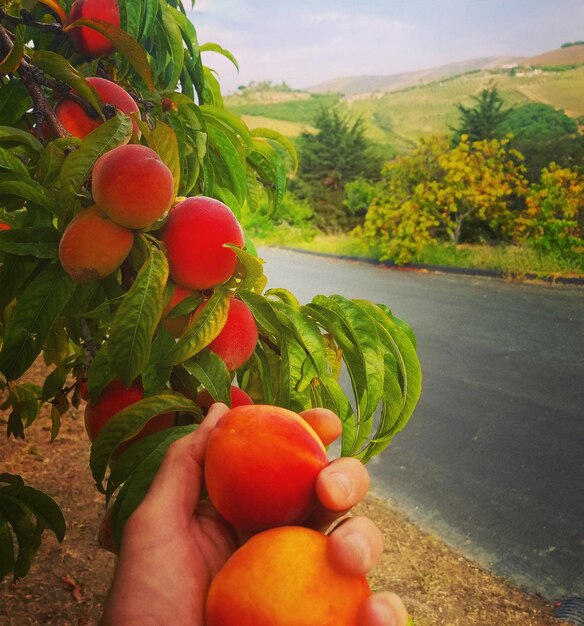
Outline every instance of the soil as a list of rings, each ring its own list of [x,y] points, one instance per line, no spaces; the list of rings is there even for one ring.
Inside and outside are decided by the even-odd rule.
[[[60,545],[48,531],[28,576],[14,584],[7,578],[0,585],[0,624],[7,626],[57,625],[62,626],[88,626],[98,624],[116,558],[98,546],[96,534],[104,510],[102,496],[96,491],[88,466],[89,448],[83,425],[83,412],[72,409],[63,422],[58,438],[50,444],[50,422],[47,410],[27,431],[25,441],[4,440],[0,448],[0,471],[21,474],[27,483],[48,493],[60,504],[69,526],[65,539]],[[562,626],[562,622],[553,617],[554,606],[541,598],[525,593],[494,576],[458,554],[436,538],[420,531],[401,514],[391,509],[386,502],[369,495],[355,512],[372,518],[383,531],[385,544],[382,560],[370,577],[372,588],[393,590],[402,596],[417,626]],[[39,375],[40,365],[31,375]],[[0,415],[0,423],[8,417]]]

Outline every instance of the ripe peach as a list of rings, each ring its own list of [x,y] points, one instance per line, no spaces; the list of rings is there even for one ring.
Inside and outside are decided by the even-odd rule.
[[[232,385],[230,392],[230,405],[232,409],[238,406],[253,405],[254,403],[250,396],[244,391],[238,387]],[[197,405],[201,407],[206,414],[210,407],[216,400],[211,395],[208,390],[204,390],[197,395],[196,400]]]
[[[74,137],[83,138],[103,123],[102,119],[95,114],[95,117],[90,116],[79,103],[63,97],[58,103],[55,109],[56,114],[63,125]],[[103,105],[108,104],[113,105],[118,110],[128,115],[132,113],[140,114],[138,106],[131,96],[121,87],[115,83],[106,79],[97,77],[91,77],[86,80],[94,87]],[[134,133],[139,137],[141,133],[136,121],[132,120]]]
[[[185,314],[172,317],[168,317],[171,311],[180,303],[188,297],[195,295],[193,291],[185,288],[179,285],[174,285],[171,297],[164,309],[161,318],[161,324],[173,337],[177,338],[181,336],[187,327],[189,322],[189,314]]]
[[[117,147],[103,154],[96,162],[93,169],[92,184],[92,194],[97,205],[116,223],[127,228],[140,229],[149,227],[169,209],[174,198],[174,181],[172,173],[154,150],[145,146],[136,144],[130,144]]]
[[[237,261],[235,253],[224,245],[229,243],[243,248],[244,240],[242,228],[234,215],[226,205],[210,197],[198,196],[183,200],[170,211],[168,220],[161,234],[161,239],[165,243],[170,267],[170,275],[173,281],[189,289],[200,290],[211,289],[233,276]]]
[[[116,0],[75,0],[70,9],[68,21],[70,23],[82,18],[103,20],[115,26],[120,27],[120,17],[119,8]],[[68,32],[74,46],[81,54],[94,57],[113,53],[115,48],[110,40],[95,30],[88,27],[77,27]]]
[[[364,575],[349,575],[339,571],[328,558],[328,537],[311,529],[287,526],[264,531],[251,538],[230,557],[211,584],[206,603],[206,626],[357,626],[360,607],[371,591]]]
[[[66,272],[70,274],[76,282],[81,283],[101,279],[115,271],[123,262],[128,255],[132,247],[134,239],[133,232],[112,221],[95,205],[79,212],[71,221],[66,228],[61,239],[59,247],[59,255],[61,263]]]
[[[317,434],[298,414],[283,408],[265,405],[246,405],[232,409],[222,417],[210,436],[205,461],[205,479],[209,497],[220,514],[235,527],[247,533],[252,533],[271,527],[300,523],[308,516],[316,502],[315,483],[317,475],[328,463],[327,453]]]
[[[108,384],[95,403],[88,402],[85,409],[85,427],[90,441],[94,441],[100,431],[108,420],[114,415],[126,407],[139,401],[144,397],[144,391],[141,381],[137,378],[127,389],[119,379],[115,379]],[[116,450],[116,456],[137,441],[149,435],[170,427],[174,425],[175,413],[163,413],[152,418],[137,435],[119,445]]]
[[[235,298],[231,298],[226,322],[219,334],[207,347],[220,356],[225,363],[229,371],[234,371],[248,361],[255,349],[258,339],[258,331],[256,322],[250,310],[242,301]],[[197,316],[203,305],[194,312],[193,316]]]
[[[0,231],[5,230],[11,230],[11,226],[9,224],[2,222],[0,222]]]

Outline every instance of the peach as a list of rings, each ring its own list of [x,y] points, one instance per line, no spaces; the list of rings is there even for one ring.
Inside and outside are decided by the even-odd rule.
[[[189,289],[200,290],[210,289],[224,282],[232,276],[236,268],[237,258],[234,252],[224,245],[229,243],[242,248],[245,243],[242,229],[234,214],[225,204],[213,198],[198,196],[183,200],[170,211],[168,220],[161,234],[161,239],[166,246],[170,269],[170,275],[173,281]]]
[[[125,228],[140,229],[147,228],[167,212],[175,198],[173,174],[153,149],[135,143],[117,147],[103,154],[96,162],[93,169],[92,184],[92,193],[96,204],[114,221]]]
[[[102,20],[120,28],[120,12],[116,0],[75,0],[71,6],[68,19],[68,24],[82,18]],[[83,26],[74,28],[68,32],[75,48],[84,55],[95,57],[113,53],[115,48],[109,39],[92,28]]]
[[[128,255],[132,247],[134,239],[133,232],[111,221],[98,207],[94,205],[79,212],[70,222],[63,233],[59,247],[59,255],[61,263],[66,272],[70,274],[77,283],[84,283],[103,278],[116,270],[121,265]]]
[[[127,389],[119,379],[114,379],[105,388],[95,403],[87,402],[84,415],[86,431],[90,441],[94,441],[100,431],[108,420],[118,412],[144,398],[144,391],[141,381],[137,378]],[[132,444],[149,435],[170,427],[174,425],[175,413],[164,413],[156,416],[147,422],[142,430],[135,436],[119,445],[116,450],[116,455],[120,454]]]
[[[251,405],[255,403],[248,394],[237,386],[232,385],[230,392],[230,407],[233,408],[239,406]],[[210,407],[216,400],[212,396],[208,390],[204,390],[197,395],[196,400],[197,405],[201,407],[206,414]]]
[[[210,436],[205,461],[205,480],[209,498],[221,515],[236,528],[246,533],[252,533],[272,527],[300,523],[308,516],[316,503],[315,484],[317,475],[328,463],[327,453],[317,434],[298,414],[283,408],[266,405],[247,405],[234,408],[222,417]]]
[[[96,114],[92,116],[78,103],[65,97],[56,104],[55,113],[65,128],[75,137],[83,138],[102,124],[103,120]],[[138,106],[131,96],[121,87],[115,83],[106,79],[97,77],[91,77],[86,80],[94,87],[103,105],[110,104],[123,113],[129,115],[135,112],[139,117],[140,113]],[[132,120],[134,133],[139,137],[141,133],[136,121]]]
[[[258,339],[258,331],[256,322],[249,308],[242,301],[231,297],[227,318],[224,326],[217,337],[209,343],[208,348],[220,356],[230,372],[236,370],[249,360],[255,349]],[[193,316],[197,316],[203,305],[194,312]]]
[[[206,626],[357,626],[360,607],[372,591],[364,575],[350,575],[338,570],[328,558],[328,537],[311,529],[287,526],[264,531],[251,538],[231,556],[211,584],[206,603]]]
[[[189,323],[189,313],[172,317],[167,317],[175,307],[187,298],[195,295],[194,291],[185,288],[179,285],[174,285],[172,288],[172,294],[162,313],[161,320],[161,324],[173,337],[178,338],[183,334]]]
[[[11,226],[8,224],[4,222],[0,222],[0,231],[5,230],[11,230]]]

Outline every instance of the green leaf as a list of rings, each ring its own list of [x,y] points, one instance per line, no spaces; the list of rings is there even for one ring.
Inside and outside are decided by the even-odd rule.
[[[162,24],[166,37],[170,59],[168,76],[166,81],[163,86],[165,90],[173,91],[180,77],[184,63],[184,50],[181,32],[170,6],[165,2],[160,2],[160,12],[162,20]]]
[[[90,173],[97,159],[105,153],[114,148],[127,142],[132,132],[132,125],[130,117],[119,113],[114,117],[98,127],[84,138],[79,148],[68,155],[63,164],[61,172],[60,179],[63,185],[70,185],[75,192],[79,192]]]
[[[90,402],[94,403],[98,401],[99,397],[107,385],[115,378],[115,374],[110,363],[108,353],[108,343],[104,343],[100,348],[95,355],[90,365],[87,376],[88,380],[88,390],[90,398]]]
[[[0,273],[0,309],[3,309],[13,298],[17,296],[24,284],[36,269],[39,263],[38,259],[31,256],[22,257],[10,255],[6,255]]]
[[[146,124],[140,124],[149,147],[157,153],[173,174],[175,195],[178,193],[181,174],[181,164],[179,152],[179,148],[176,134],[170,126],[159,120],[158,121],[154,130],[150,132]]]
[[[4,127],[10,127],[17,126],[19,122],[28,110],[32,109],[32,102],[29,93],[21,80],[10,80],[0,87],[0,125]]]
[[[10,196],[15,196],[21,198],[25,201],[38,205],[46,209],[52,213],[57,215],[57,209],[56,204],[53,199],[49,197],[45,188],[27,175],[8,173],[2,173],[0,176],[0,194]]]
[[[74,28],[84,26],[95,30],[110,40],[118,52],[133,66],[136,71],[142,78],[150,91],[154,91],[154,85],[150,68],[146,52],[138,42],[129,34],[120,28],[104,20],[96,19],[81,18],[73,22],[63,29],[65,33]]]
[[[52,186],[57,181],[66,156],[62,147],[55,141],[48,143],[38,163],[37,176],[38,182],[45,186]]]
[[[14,570],[15,565],[14,546],[11,532],[6,519],[0,510],[0,581],[2,581],[8,574]]]
[[[215,126],[209,125],[207,129],[211,149],[224,163],[227,178],[224,182],[227,186],[231,186],[234,193],[240,204],[245,200],[247,189],[246,168],[245,161],[240,154],[227,135],[226,132]]]
[[[167,450],[171,443],[193,431],[197,427],[189,426],[175,428],[167,432],[166,436],[156,439],[157,444],[143,459],[136,467],[124,484],[114,504],[112,522],[115,545],[120,546],[124,526],[127,520],[145,496]]]
[[[236,254],[238,261],[233,281],[236,286],[236,292],[252,290],[259,284],[263,284],[264,273],[263,270],[264,261],[256,256],[237,246],[228,243],[225,247],[229,247]]]
[[[137,40],[140,38],[140,30],[143,8],[143,2],[135,2],[135,0],[117,0],[120,13],[120,23],[121,29]]]
[[[253,131],[250,131],[244,121],[237,115],[223,108],[210,105],[201,105],[200,109],[206,119],[210,119],[221,124],[228,129],[236,133],[241,139],[246,148],[247,152],[251,151],[252,141],[252,137]]]
[[[28,171],[22,160],[4,148],[0,147],[0,168],[7,170],[15,174],[22,176],[29,176]]]
[[[223,360],[216,354],[210,350],[206,350],[199,353],[184,363],[184,368],[202,384],[216,402],[222,402],[230,406],[231,402],[230,398],[231,390],[231,377]]]
[[[94,87],[88,83],[84,76],[61,55],[47,50],[35,50],[32,57],[33,63],[47,74],[60,81],[68,85],[81,97],[86,100],[101,118],[105,120],[101,106],[101,101]]]
[[[286,187],[286,169],[283,161],[281,157],[271,145],[266,140],[254,138],[253,143],[253,150],[252,155],[255,155],[255,159],[252,161],[252,165],[256,165],[258,161],[257,155],[261,155],[269,165],[273,173],[272,177],[269,179],[273,186],[273,206],[276,211],[283,199]]]
[[[69,373],[69,368],[59,367],[55,367],[44,380],[41,396],[42,401],[46,402],[54,398],[57,393],[63,389],[67,377]]]
[[[16,27],[15,34],[15,38],[11,48],[7,55],[0,62],[0,74],[7,74],[15,72],[21,64],[24,54],[24,36],[25,30],[23,26],[20,25]]]
[[[164,366],[159,363],[164,355],[174,346],[175,340],[171,335],[162,328],[159,329],[152,345],[149,362],[142,373],[141,378],[144,390],[146,396],[153,395],[162,391],[165,387],[169,379],[172,372],[172,366]]]
[[[200,409],[194,402],[176,394],[165,393],[143,399],[127,407],[110,418],[99,432],[91,447],[90,460],[90,465],[93,477],[99,490],[102,490],[102,484],[107,466],[113,452],[118,444],[131,438],[141,431],[145,424],[154,417],[163,413],[178,411],[200,416]]]
[[[150,357],[152,339],[162,313],[164,287],[168,278],[168,263],[163,252],[153,247],[149,257],[141,268],[134,282],[117,311],[112,323],[108,353],[112,366],[124,384],[128,387],[147,365]]]
[[[150,36],[156,20],[159,6],[159,0],[143,0],[142,4],[143,6],[142,16],[141,33],[139,40],[142,41]],[[134,4],[133,0],[124,0],[133,4]]]
[[[274,141],[281,145],[287,152],[292,160],[294,173],[296,173],[299,165],[297,152],[295,147],[291,140],[275,130],[261,127],[257,127],[251,130],[251,135],[254,137],[260,137]]]
[[[274,338],[279,337],[281,328],[280,320],[274,311],[273,307],[269,300],[265,297],[249,291],[245,291],[238,294],[238,297],[249,307],[260,330]]]
[[[0,126],[0,143],[14,143],[18,145],[23,145],[32,150],[33,152],[40,153],[44,150],[43,144],[38,140],[29,132],[8,126]]]
[[[186,331],[162,360],[161,364],[172,365],[184,362],[199,352],[211,342],[220,332],[226,321],[230,303],[230,292],[224,289],[217,288],[204,306],[190,324]]]
[[[62,542],[64,538],[66,530],[66,524],[62,513],[59,507],[53,499],[41,491],[25,485],[10,485],[0,488],[0,501],[8,500],[23,505],[31,511],[33,515],[43,522],[44,526],[53,532],[58,541]]]
[[[227,50],[223,48],[219,45],[215,43],[208,42],[200,46],[200,52],[208,51],[212,51],[217,53],[223,56],[232,62],[235,67],[239,72],[239,66],[237,61],[235,57]]]
[[[0,232],[0,250],[19,256],[26,256],[31,255],[37,258],[56,259],[59,257],[59,251],[60,233],[55,229],[51,227],[21,227],[21,228]]]
[[[71,297],[75,289],[75,282],[56,264],[47,267],[34,278],[20,297],[6,327],[4,342],[0,351],[0,369],[9,381],[20,377],[32,364],[41,351],[58,316]]]

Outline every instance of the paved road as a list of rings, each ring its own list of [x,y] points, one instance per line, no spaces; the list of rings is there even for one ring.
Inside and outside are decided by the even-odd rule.
[[[404,512],[420,526],[446,540],[472,558],[527,589],[553,599],[584,594],[584,288],[511,284],[495,279],[389,270],[368,265],[272,249],[261,249],[270,286],[288,288],[304,303],[315,295],[339,293],[347,297],[365,298],[389,305],[396,315],[410,322],[418,337],[418,350],[424,373],[423,396],[409,425],[370,466],[376,492]]]

